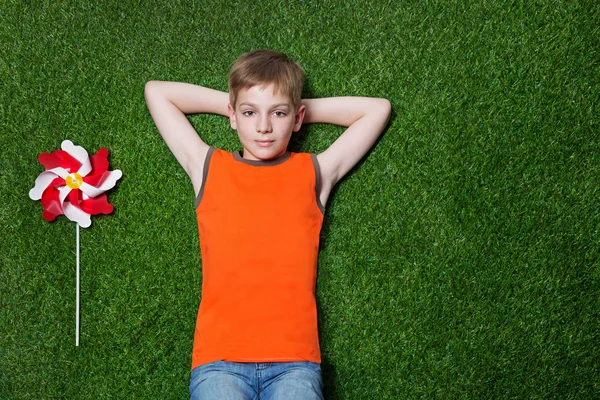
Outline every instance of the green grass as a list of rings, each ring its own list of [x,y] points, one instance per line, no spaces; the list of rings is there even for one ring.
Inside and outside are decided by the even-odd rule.
[[[318,280],[319,315],[326,399],[474,398],[591,399],[600,397],[600,7],[596,1],[394,1],[253,2],[132,2],[0,1],[0,399],[99,398],[179,399],[187,397],[192,340],[202,275],[191,185],[159,136],[143,101],[143,85],[150,79],[181,80],[225,90],[227,70],[238,55],[254,48],[275,48],[300,61],[309,76],[305,96],[362,95],[390,98],[394,111],[389,127],[369,156],[339,185],[330,200],[323,229]],[[122,169],[124,176],[109,196],[115,215],[95,218],[91,228],[82,231],[82,303],[81,346],[75,349],[75,225],[63,217],[50,224],[41,219],[42,206],[26,196],[41,169],[36,155],[57,149],[65,138],[93,152],[108,147],[112,169]],[[190,119],[208,143],[230,150],[237,149],[236,138],[223,117],[195,116]],[[315,124],[294,138],[294,150],[321,152],[342,132],[340,128]]]

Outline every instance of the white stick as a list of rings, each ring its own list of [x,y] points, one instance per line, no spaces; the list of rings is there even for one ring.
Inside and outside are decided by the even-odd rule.
[[[80,224],[76,223],[76,346],[79,346],[79,335],[80,313],[80,308],[79,310],[80,302],[80,246],[79,229],[79,225]]]

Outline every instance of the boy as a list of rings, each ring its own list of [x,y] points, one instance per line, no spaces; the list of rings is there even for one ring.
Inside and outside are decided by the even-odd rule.
[[[319,236],[326,203],[332,188],[371,148],[386,125],[391,110],[389,100],[373,98],[347,97],[301,100],[304,73],[301,67],[281,53],[268,50],[257,50],[242,55],[234,64],[229,75],[229,94],[191,84],[153,81],[146,84],[145,95],[148,107],[158,129],[171,151],[190,177],[197,197],[195,203],[200,237],[203,271],[202,297],[195,330],[190,393],[193,399],[323,399],[315,299],[316,270]],[[208,146],[198,135],[184,115],[193,113],[211,113],[229,117],[231,128],[237,131],[243,151],[230,153]],[[323,154],[288,153],[287,147],[292,134],[304,123],[329,123],[349,127]]]

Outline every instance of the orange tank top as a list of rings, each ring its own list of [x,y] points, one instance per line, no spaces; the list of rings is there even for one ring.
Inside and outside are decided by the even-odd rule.
[[[320,361],[315,294],[318,249],[324,209],[318,198],[319,169],[316,156],[305,153],[289,153],[272,161],[252,161],[243,159],[239,153],[231,153],[211,148],[205,162],[203,183],[196,202],[203,272],[202,297],[197,318],[191,368],[217,360],[248,362]]]

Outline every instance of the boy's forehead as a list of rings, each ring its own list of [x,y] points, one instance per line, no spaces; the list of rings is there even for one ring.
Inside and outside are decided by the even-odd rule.
[[[276,104],[292,106],[293,102],[290,96],[283,94],[283,92],[276,89],[274,84],[269,84],[267,85],[256,85],[241,89],[237,96],[237,103],[241,105],[246,103],[251,104],[261,104],[265,103],[272,104]]]

